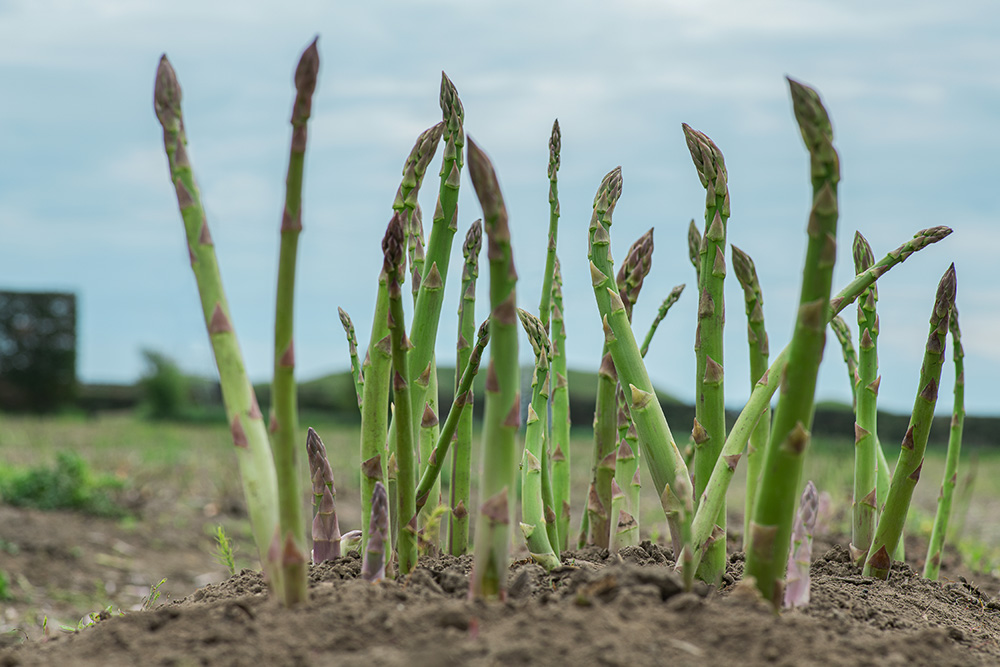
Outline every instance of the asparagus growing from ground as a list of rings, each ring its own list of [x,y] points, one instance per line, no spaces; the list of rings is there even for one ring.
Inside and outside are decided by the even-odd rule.
[[[371,499],[371,515],[369,521],[371,533],[363,559],[361,573],[363,579],[372,583],[377,583],[385,577],[385,559],[386,545],[388,538],[388,522],[389,510],[386,490],[381,481],[376,481],[373,490],[373,495]]]
[[[545,269],[543,274],[541,296],[539,308],[539,317],[547,335],[549,331],[553,285],[553,278],[555,271],[558,228],[560,213],[558,197],[558,171],[560,164],[561,134],[557,118],[553,124],[549,142],[549,161],[547,171],[550,183],[548,198],[550,209],[548,239]]]
[[[605,343],[598,373],[598,382],[594,421],[594,452],[592,464],[591,484],[586,511],[589,528],[588,542],[604,549],[609,546],[611,519],[611,484],[615,469],[615,455],[617,447],[617,418],[616,399],[617,373],[610,353]]]
[[[278,564],[269,560],[269,546],[278,525],[277,496],[277,479],[265,425],[251,384],[246,374],[244,363],[232,322],[207,221],[186,149],[187,139],[182,118],[180,85],[172,67],[164,54],[159,62],[154,93],[154,109],[164,131],[163,138],[172,184],[175,188],[180,212],[184,224],[191,265],[197,284],[204,318],[218,369],[226,415],[235,447],[253,534],[260,558],[273,586],[277,588]]]
[[[522,519],[520,526],[532,558],[549,571],[560,564],[559,558],[553,549],[544,509],[542,469],[544,439],[546,422],[538,415],[547,413],[548,395],[549,352],[550,344],[541,320],[522,309],[518,309],[518,315],[531,343],[536,359],[531,385],[532,391],[527,420],[524,451],[521,464],[521,485]]]
[[[892,563],[891,553],[895,551],[911,501],[913,490],[919,478],[936,402],[948,331],[950,313],[955,301],[956,283],[955,269],[952,263],[939,283],[930,322],[930,329],[920,374],[919,387],[908,428],[902,442],[899,457],[893,473],[888,495],[863,570],[864,575],[887,580]]]
[[[454,556],[464,555],[468,548],[471,469],[471,450],[473,435],[473,393],[470,385],[461,407],[452,459],[449,525],[449,552]],[[461,382],[473,352],[472,339],[475,332],[475,315],[476,283],[478,276],[478,260],[482,239],[482,219],[474,221],[468,232],[463,247],[464,262],[460,303],[458,313],[459,327],[457,349],[456,378],[456,399],[461,389]]]
[[[351,362],[351,370],[358,401],[359,410],[362,408],[364,391],[364,376],[360,359],[359,359],[355,329],[352,321],[348,313],[342,308],[338,307],[338,312],[348,343]]]
[[[836,239],[838,212],[837,189],[839,178],[839,159],[832,143],[833,133],[828,115],[815,91],[789,78],[795,116],[810,154],[813,201],[807,228],[808,242],[798,315],[781,384],[781,393],[776,409],[752,517],[750,541],[746,563],[746,574],[754,577],[763,597],[778,606],[783,598],[783,577],[787,561],[795,502],[804,456],[809,443],[817,374],[825,343],[825,331],[831,315],[829,302],[833,269],[836,258]]]
[[[333,472],[328,460],[326,449],[319,434],[310,426],[307,431],[306,447],[311,476],[315,513],[312,525],[312,535],[313,541],[312,560],[316,564],[341,557],[341,535],[335,506],[336,490],[334,486]]]
[[[640,348],[641,357],[645,357],[647,353],[652,340],[659,325],[666,316],[671,307],[677,302],[686,286],[685,284],[681,284],[674,287],[661,304],[655,317],[646,335]]]
[[[396,441],[395,454],[398,467],[397,478],[397,514],[399,521],[397,540],[397,550],[399,574],[408,575],[415,565],[417,558],[415,507],[416,464],[415,457],[414,423],[410,413],[410,386],[406,376],[406,356],[410,346],[405,330],[405,322],[402,304],[402,284],[405,273],[404,219],[398,211],[393,216],[388,226],[383,242],[384,260],[383,271],[388,277],[389,311],[389,326],[393,372],[393,402],[395,409],[396,424],[395,433]]]
[[[744,292],[749,350],[750,382],[751,391],[767,370],[769,357],[769,341],[764,322],[762,291],[752,258],[733,244],[731,249],[734,272]],[[770,436],[771,410],[769,402],[750,436],[747,448],[747,477],[745,497],[743,547],[746,551],[749,539],[751,513],[756,495],[764,452]]]
[[[880,379],[878,372],[877,341],[879,330],[879,323],[876,307],[878,297],[876,285],[871,285],[858,300],[859,349],[858,366],[855,392],[856,402],[854,488],[852,514],[852,530],[851,553],[855,561],[860,565],[866,555],[875,531],[877,512],[876,470],[878,465],[877,398]],[[860,273],[870,268],[874,261],[874,255],[868,241],[856,231],[853,248],[853,255],[856,272]]]
[[[957,307],[953,305],[949,327],[951,333],[955,371],[953,409],[944,475],[940,491],[937,510],[928,548],[923,577],[930,579],[937,579],[940,570],[941,556],[951,514],[952,502],[957,480],[957,474],[960,455],[965,414],[964,401],[964,350],[962,346]]]
[[[293,327],[295,273],[297,260],[298,239],[302,228],[302,185],[308,123],[319,69],[318,51],[315,39],[301,56],[294,77],[296,92],[291,119],[293,129],[286,183],[286,194],[281,223],[275,322],[274,367],[270,424],[279,496],[280,541],[284,544],[282,558],[285,604],[290,605],[306,600],[307,596],[305,531],[299,479],[300,449],[296,442],[298,429],[297,396],[294,374],[295,361]]]
[[[470,595],[475,598],[492,597],[506,598],[507,577],[512,513],[511,503],[515,498],[516,454],[516,434],[519,427],[519,381],[516,285],[517,275],[513,261],[506,207],[493,166],[484,152],[470,139],[469,144],[469,172],[482,209],[488,241],[488,255],[490,267],[490,362],[487,370],[481,481],[479,485],[481,504],[477,519],[474,567],[470,583]]]
[[[730,214],[730,205],[726,166],[721,151],[706,135],[683,124],[685,138],[701,183],[706,190],[706,205],[704,235],[700,243],[700,252],[698,324],[695,336],[696,370],[696,412],[693,437],[695,443],[694,490],[696,500],[703,493],[726,438],[724,390],[723,332],[725,319],[724,280],[726,273],[725,250],[727,221]],[[726,552],[725,538],[709,548],[704,557],[697,575],[706,582],[717,584],[725,570]],[[726,527],[726,513],[723,505],[717,517],[717,524],[724,536]]]
[[[551,384],[552,423],[550,444],[552,468],[553,505],[557,515],[557,526],[560,543],[557,550],[562,551],[568,548],[569,529],[571,516],[570,493],[570,421],[567,364],[565,351],[566,335],[563,313],[563,301],[561,289],[562,280],[557,257],[553,276],[552,295],[553,306],[551,315],[552,373],[554,380]]]
[[[811,479],[806,485],[802,495],[792,531],[792,540],[787,567],[787,584],[784,595],[784,607],[789,608],[804,607],[810,603],[810,573],[813,532],[817,519],[819,504],[819,495]]]
[[[371,513],[370,503],[373,496],[375,482],[380,481],[388,485],[389,459],[387,448],[389,388],[391,365],[391,348],[388,324],[388,289],[389,277],[382,267],[378,280],[378,289],[370,341],[363,367],[365,381],[362,407],[361,442],[362,551],[366,551]],[[402,178],[392,207],[396,213],[408,217],[414,215],[417,207],[417,198],[427,166],[435,153],[444,128],[444,123],[439,123],[424,131],[417,139],[403,167]],[[390,522],[394,515],[390,513]]]

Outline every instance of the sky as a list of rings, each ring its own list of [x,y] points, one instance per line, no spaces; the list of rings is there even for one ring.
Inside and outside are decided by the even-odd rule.
[[[509,209],[521,307],[537,311],[548,224],[547,141],[554,118],[562,125],[559,252],[564,272],[569,366],[597,370],[603,338],[586,260],[586,232],[595,191],[605,173],[621,164],[625,185],[612,230],[612,250],[619,260],[636,237],[653,226],[657,252],[634,316],[641,336],[672,285],[687,282],[689,288],[661,326],[645,363],[656,386],[686,401],[693,400],[696,298],[685,238],[690,219],[703,220],[705,197],[680,130],[683,121],[711,137],[726,156],[732,205],[727,239],[753,256],[761,280],[771,349],[776,354],[791,336],[806,242],[805,225],[811,198],[807,154],[793,119],[785,75],[817,88],[831,116],[842,167],[836,291],[852,279],[851,238],[860,229],[880,258],[922,228],[947,224],[956,232],[888,273],[879,283],[881,408],[904,413],[912,408],[936,283],[951,262],[956,264],[966,367],[966,400],[969,413],[1000,415],[1000,284],[997,198],[1000,101],[1000,7],[989,1],[967,0],[959,13],[945,3],[766,0],[571,2],[301,2],[0,0],[0,289],[74,291],[79,298],[79,378],[86,382],[133,382],[143,370],[142,348],[165,352],[189,372],[212,376],[214,367],[151,97],[157,61],[166,51],[182,84],[189,151],[204,201],[238,335],[251,377],[266,381],[273,367],[273,323],[279,226],[288,156],[294,68],[301,50],[318,34],[322,64],[309,130],[295,320],[297,376],[305,380],[349,367],[337,306],[352,314],[361,341],[368,341],[384,232],[404,161],[418,133],[439,120],[438,94],[442,70],[454,81],[464,105],[466,132],[491,156]],[[725,360],[728,406],[741,407],[749,388],[742,290],[729,275]],[[816,395],[819,400],[850,401],[849,381],[834,338],[830,335]],[[447,283],[437,354],[442,366],[454,358],[459,268]],[[459,267],[464,230],[482,213],[464,174],[451,267]],[[433,212],[440,150],[420,196],[423,209]],[[938,413],[950,412],[953,374],[949,350]],[[489,314],[484,295],[477,305],[478,320]],[[523,339],[521,360],[530,362],[530,346]],[[853,308],[844,315],[857,333]]]

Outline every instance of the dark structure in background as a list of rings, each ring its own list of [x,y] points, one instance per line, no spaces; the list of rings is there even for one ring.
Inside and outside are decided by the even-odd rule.
[[[76,295],[71,293],[0,291],[0,409],[40,412],[49,412],[71,404],[76,398],[76,330]]]

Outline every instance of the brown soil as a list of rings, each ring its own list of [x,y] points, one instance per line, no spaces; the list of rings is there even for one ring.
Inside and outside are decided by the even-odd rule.
[[[56,664],[133,665],[320,665],[341,663],[391,665],[593,664],[638,666],[659,664],[824,665],[983,665],[1000,663],[1000,604],[991,598],[1000,581],[978,576],[979,587],[959,578],[953,562],[942,574],[954,581],[926,582],[908,565],[897,564],[888,583],[861,577],[840,545],[817,541],[811,603],[806,609],[775,614],[741,583],[742,554],[733,554],[723,590],[682,592],[669,551],[648,542],[613,554],[593,550],[569,554],[564,566],[550,573],[525,560],[512,565],[509,601],[488,603],[466,600],[471,557],[424,558],[409,579],[372,585],[356,579],[360,564],[356,555],[311,568],[309,603],[288,611],[269,598],[260,574],[246,569],[225,581],[196,589],[196,574],[214,577],[204,538],[184,538],[192,530],[139,526],[126,530],[117,522],[0,507],[0,537],[15,549],[0,549],[0,570],[21,574],[13,588],[33,587],[37,599],[4,603],[7,624],[21,620],[21,630],[0,635],[0,666]],[[29,604],[38,609],[45,590],[81,591],[103,580],[109,597],[128,608],[148,592],[148,585],[166,575],[171,591],[194,591],[185,598],[161,603],[151,610],[114,615],[69,635],[49,627],[48,637],[23,615]],[[47,599],[42,608],[52,615],[74,604]]]

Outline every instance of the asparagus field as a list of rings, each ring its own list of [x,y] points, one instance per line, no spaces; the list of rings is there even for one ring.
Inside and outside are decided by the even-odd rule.
[[[518,276],[518,251],[499,174],[486,149],[466,134],[466,112],[456,84],[443,72],[438,97],[442,118],[430,120],[405,159],[396,196],[385,212],[382,265],[370,267],[378,296],[367,313],[341,315],[361,427],[334,448],[326,425],[299,420],[293,318],[298,239],[313,224],[301,196],[309,122],[320,64],[318,41],[311,42],[295,68],[289,160],[281,219],[270,414],[266,420],[245,369],[188,143],[179,75],[164,54],[155,75],[154,105],[221,389],[253,543],[247,569],[219,585],[197,590],[182,604],[96,624],[99,630],[174,625],[196,644],[230,646],[259,631],[249,650],[277,664],[320,661],[341,653],[384,664],[589,661],[596,654],[615,664],[696,663],[740,657],[763,663],[779,659],[774,646],[799,641],[795,663],[858,664],[863,653],[924,664],[985,664],[1000,657],[1000,604],[969,583],[938,584],[960,483],[964,382],[958,313],[960,267],[951,264],[935,294],[919,295],[931,317],[909,427],[898,448],[877,435],[878,343],[888,341],[877,316],[877,283],[920,268],[917,253],[947,253],[948,226],[920,230],[881,257],[857,230],[853,250],[855,278],[843,288],[833,284],[838,253],[840,160],[830,113],[815,88],[788,78],[792,114],[810,164],[798,186],[812,201],[803,218],[799,297],[782,305],[795,313],[793,335],[772,355],[757,266],[795,256],[753,258],[728,243],[745,232],[727,223],[739,210],[731,202],[723,147],[686,123],[680,129],[706,196],[703,223],[659,225],[657,244],[686,243],[695,273],[688,292],[698,303],[693,335],[695,362],[694,423],[669,423],[645,360],[659,324],[686,289],[647,281],[655,255],[652,228],[623,253],[613,225],[617,206],[628,194],[621,165],[595,175],[591,223],[561,220],[558,181],[562,149],[575,142],[554,121],[548,145],[549,227],[540,296]],[[592,428],[575,425],[589,443],[583,449],[570,443],[565,313],[560,253],[578,252],[585,242],[596,311],[592,326],[603,333]],[[811,464],[817,378],[832,327],[846,360],[855,403],[854,450],[820,470]],[[916,503],[950,338],[956,370],[952,427],[931,538],[905,539],[930,512]],[[725,284],[730,264],[743,291],[751,377],[725,379]],[[453,403],[440,405],[436,356],[445,348],[457,355]],[[461,284],[457,338],[439,328],[449,274]],[[642,292],[663,301],[649,330],[635,331],[633,315]],[[480,205],[473,215],[457,211],[465,171]],[[167,650],[143,632],[121,641],[130,650]],[[521,382],[520,348],[526,341],[534,355],[530,386]],[[919,621],[891,619],[905,603],[934,610]],[[465,228],[462,271],[450,271],[454,236]],[[437,188],[421,188],[441,143]],[[58,654],[47,645],[37,654],[11,652],[14,662]],[[858,337],[838,314],[857,308]],[[71,641],[94,655],[91,631]],[[744,405],[734,423],[727,426],[726,403]],[[488,319],[475,323],[475,300],[488,304]],[[838,512],[845,516],[848,536],[831,529]],[[478,373],[484,374],[483,397],[472,391]],[[483,405],[482,423],[472,422],[475,402]],[[422,210],[434,211],[426,237]],[[838,643],[839,631],[858,635]]]

